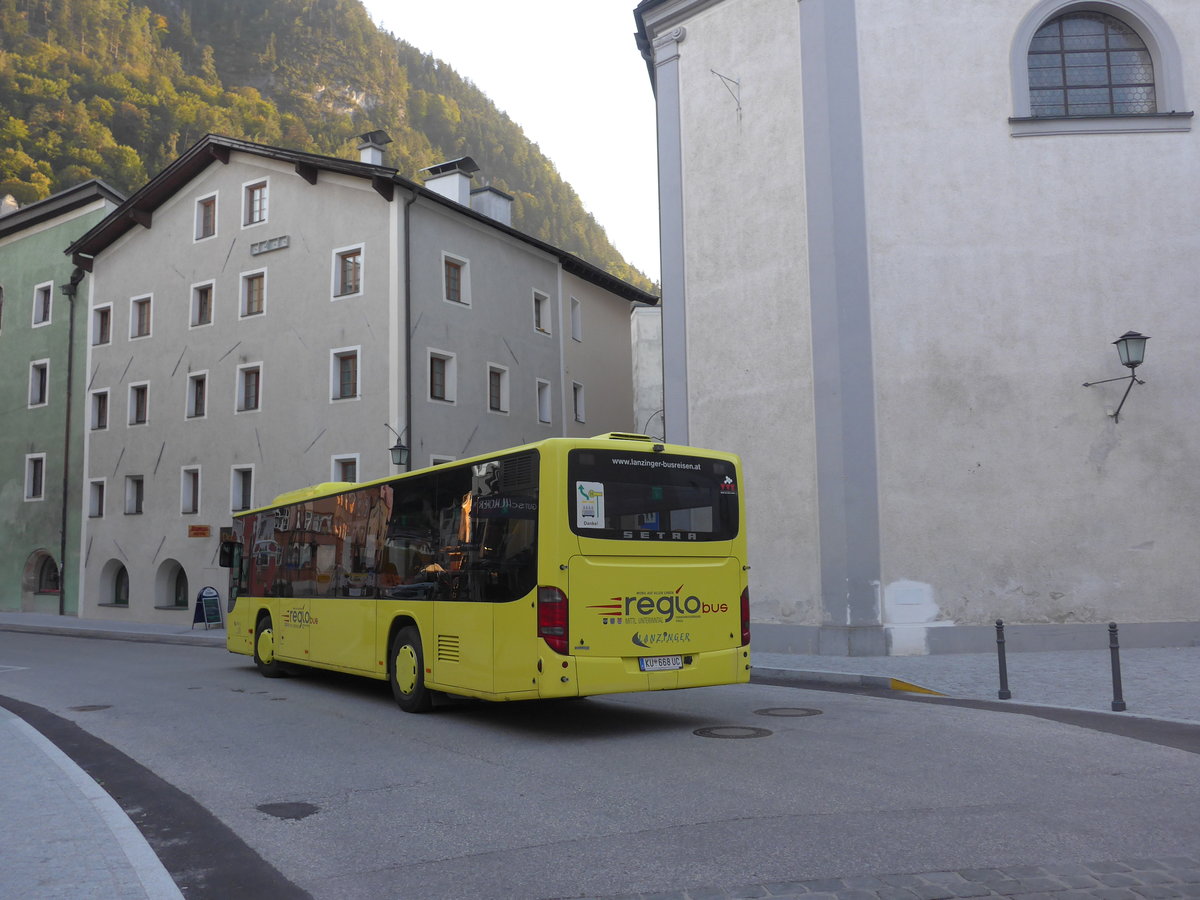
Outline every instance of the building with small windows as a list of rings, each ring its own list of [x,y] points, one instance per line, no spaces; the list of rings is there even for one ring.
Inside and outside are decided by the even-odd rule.
[[[82,343],[73,340],[86,326],[80,282],[84,273],[74,268],[62,250],[119,205],[124,198],[101,182],[91,181],[21,208],[4,203],[0,217],[0,406],[4,424],[0,438],[0,610],[74,614],[78,607],[79,490],[78,474],[82,452],[81,418],[86,380]]]
[[[756,648],[856,655],[994,649],[994,621],[1008,622],[1008,648],[1107,647],[1106,624],[1120,622],[1122,642],[1146,646],[1195,643],[1200,637],[1197,489],[1200,317],[1194,299],[1200,244],[1194,183],[1200,175],[1200,134],[1193,113],[1200,92],[1200,4],[1188,0],[643,0],[633,12],[658,109],[666,438],[741,452],[745,460]],[[1130,329],[1152,337],[1135,385],[1110,345]]]
[[[410,448],[413,468],[552,436],[587,435],[634,427],[630,309],[656,299],[578,258],[511,228],[507,194],[472,184],[478,167],[468,157],[432,167],[421,186],[382,164],[386,134],[364,135],[360,161],[334,159],[210,135],[194,146],[69,248],[73,261],[88,272],[85,528],[82,550],[83,615],[151,622],[182,622],[197,591],[210,584],[224,593],[228,574],[217,567],[218,536],[233,512],[268,503],[278,494],[320,482],[369,480],[397,473],[388,451],[398,439]]]

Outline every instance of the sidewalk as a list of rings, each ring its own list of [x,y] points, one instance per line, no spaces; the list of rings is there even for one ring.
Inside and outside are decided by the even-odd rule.
[[[24,825],[4,831],[9,863],[0,870],[0,896],[35,896],[42,900],[93,897],[109,900],[156,900],[183,896],[141,834],[112,798],[72,761],[25,721],[0,707],[0,781],[9,787],[0,794],[0,820]],[[1121,650],[1120,661],[1126,712],[1112,712],[1113,687],[1109,649],[1007,654],[1008,681],[1013,703],[1103,712],[1115,717],[1143,717],[1200,724],[1200,647]],[[853,686],[934,692],[961,699],[996,700],[999,686],[997,657],[993,654],[952,654],[916,657],[846,657],[753,653],[753,678],[803,687]],[[28,613],[0,613],[0,631],[52,634],[85,638],[172,643],[225,649],[225,631],[221,628],[146,625]]]
[[[79,900],[86,897],[107,900],[166,900],[183,896],[139,830],[109,794],[37,730],[9,711],[0,707],[0,782],[6,786],[0,793],[0,820],[10,825],[4,829],[5,863],[0,869],[0,897],[35,897],[42,900]]]
[[[1006,653],[1008,684],[1013,704],[1048,706],[1200,724],[1200,647],[1120,649],[1120,672],[1125,712],[1112,712],[1113,690],[1111,654],[1107,646],[1091,650]],[[753,672],[764,677],[773,673],[792,683],[836,684],[905,689],[902,684],[889,684],[892,680],[960,699],[997,700],[1000,685],[998,659],[994,653],[891,657],[838,657],[753,653]]]

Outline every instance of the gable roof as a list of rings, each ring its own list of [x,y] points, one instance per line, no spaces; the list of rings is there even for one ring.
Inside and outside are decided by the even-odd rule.
[[[118,206],[125,200],[123,195],[99,180],[91,180],[54,194],[44,199],[17,209],[10,213],[0,216],[0,239],[65,214],[102,198]]]
[[[325,171],[366,179],[385,200],[392,201],[396,188],[452,209],[457,213],[476,220],[556,257],[564,270],[629,301],[657,305],[658,297],[630,284],[571,253],[544,242],[451,200],[399,175],[397,168],[285,149],[209,133],[133,194],[107,217],[73,243],[67,251],[77,265],[91,272],[93,259],[136,225],[150,228],[155,211],[214,162],[227,163],[234,151],[293,164],[297,174],[314,185],[320,172]]]

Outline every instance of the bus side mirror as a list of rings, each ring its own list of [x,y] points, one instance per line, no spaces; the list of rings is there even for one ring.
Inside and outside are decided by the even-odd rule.
[[[219,555],[219,566],[222,568],[240,568],[241,558],[241,544],[233,541],[223,541],[220,546]]]

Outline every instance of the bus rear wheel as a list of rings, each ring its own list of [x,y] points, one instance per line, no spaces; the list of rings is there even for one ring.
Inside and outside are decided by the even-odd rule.
[[[283,666],[275,657],[275,645],[271,619],[269,615],[263,615],[258,620],[255,631],[253,659],[258,670],[263,676],[271,678],[281,677],[285,674]]]
[[[402,710],[412,713],[428,712],[432,707],[432,693],[425,687],[423,655],[420,636],[416,627],[408,626],[399,630],[393,639],[389,655],[389,678],[394,698]]]

